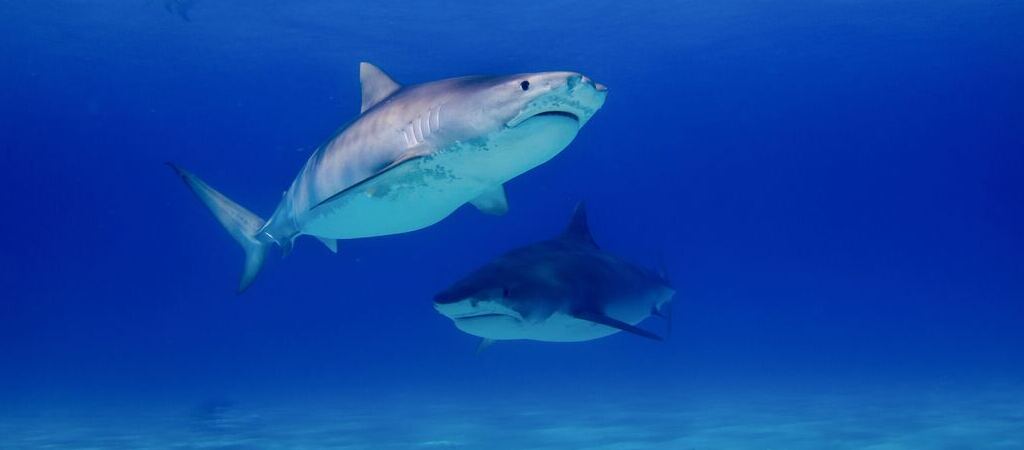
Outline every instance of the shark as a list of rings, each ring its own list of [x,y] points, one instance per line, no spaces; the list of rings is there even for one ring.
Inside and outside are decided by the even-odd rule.
[[[608,88],[577,72],[560,71],[452,78],[403,87],[375,65],[361,62],[359,71],[362,98],[360,114],[314,151],[285,192],[272,215],[265,220],[228,198],[185,169],[169,161],[170,166],[245,251],[245,264],[237,292],[247,290],[262,268],[269,248],[277,246],[287,255],[297,237],[307,235],[317,238],[332,251],[337,253],[337,241],[411,232],[437,223],[465,204],[471,204],[485,213],[499,215],[509,210],[504,183],[555,157],[573,141],[580,130],[604,104]]]
[[[670,303],[675,293],[664,275],[631,264],[599,248],[590,233],[584,203],[579,203],[568,226],[558,237],[509,251],[474,271],[435,296],[434,307],[439,313],[451,319],[456,327],[466,333],[483,338],[479,350],[501,340],[529,340],[553,342],[575,342],[593,340],[623,331],[654,340],[663,340],[662,336],[637,326],[641,322],[652,315],[670,319]]]

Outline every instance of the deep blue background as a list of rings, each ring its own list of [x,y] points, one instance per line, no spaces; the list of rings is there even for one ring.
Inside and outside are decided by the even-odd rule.
[[[52,401],[392,389],[543,389],[568,386],[585,391],[596,385],[644,390],[701,382],[768,386],[839,383],[995,382],[1022,379],[1024,362],[1024,5],[1012,1],[574,2],[443,3],[229,2],[199,1],[188,23],[164,11],[161,2],[0,2],[0,206],[0,403],[29,407]],[[342,242],[337,256],[306,238],[287,259],[274,259],[247,294],[234,296],[243,254],[162,162],[173,159],[246,207],[266,216],[314,147],[359,112],[358,61],[376,63],[401,82],[414,83],[459,75],[567,69],[580,71],[611,87],[607,103],[564,154],[508,184],[512,212],[497,219],[465,207],[432,228],[406,235]],[[578,199],[588,201],[595,238],[604,248],[651,267],[663,254],[678,290],[674,335],[666,345],[622,335],[580,344],[504,343],[475,356],[475,341],[432,310],[431,295],[467,271],[507,249],[557,234]]]

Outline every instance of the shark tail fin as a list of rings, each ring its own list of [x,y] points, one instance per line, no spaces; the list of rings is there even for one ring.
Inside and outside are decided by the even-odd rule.
[[[238,289],[239,294],[250,286],[262,268],[270,242],[265,242],[258,239],[259,231],[263,226],[265,221],[251,212],[214,189],[194,175],[172,163],[166,163],[179,175],[190,189],[207,207],[218,221],[226,230],[241,246],[245,252],[245,265]]]

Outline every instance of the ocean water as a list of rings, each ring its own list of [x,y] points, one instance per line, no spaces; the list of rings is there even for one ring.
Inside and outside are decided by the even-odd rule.
[[[1024,3],[1009,1],[651,1],[442,2],[0,0],[0,205],[0,449],[405,449],[1020,449],[1024,438]],[[508,183],[510,213],[495,218],[465,206],[433,227],[402,235],[343,241],[334,255],[312,239],[300,239],[288,257],[273,256],[252,289],[235,295],[243,254],[163,162],[177,162],[265,218],[312,151],[359,112],[358,62],[370,61],[408,85],[461,75],[576,70],[610,87],[607,102],[561,155]],[[556,235],[579,200],[587,201],[594,238],[603,248],[643,267],[666,267],[676,291],[671,338],[659,343],[623,333],[583,343],[500,342],[485,351],[431,307],[434,294],[503,251]],[[662,323],[651,319],[641,326],[661,332]]]

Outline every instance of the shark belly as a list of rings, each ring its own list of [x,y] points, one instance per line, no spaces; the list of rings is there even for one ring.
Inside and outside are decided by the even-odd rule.
[[[586,341],[608,336],[616,333],[620,330],[580,319],[564,313],[556,313],[543,322],[529,327],[525,339],[552,342],[573,342]]]
[[[530,321],[503,314],[484,314],[455,320],[455,325],[463,332],[488,339],[501,340],[516,340],[520,339],[553,342],[576,342],[592,340],[608,336],[620,332],[621,330],[578,318],[568,313],[559,311],[542,320]],[[650,315],[650,309],[639,307],[619,308],[612,312],[607,315],[632,325],[637,325]]]
[[[341,239],[347,239],[378,236],[410,232],[429,226],[445,218],[466,202],[474,198],[490,186],[488,180],[457,175],[447,166],[445,158],[430,157],[407,162],[353,189],[349,192],[312,212],[310,217],[304,222],[303,233],[317,236]]]
[[[592,340],[604,337],[620,332],[621,330],[578,318],[572,315],[564,313],[555,313],[546,320],[540,323],[530,325],[525,331],[523,339],[553,342],[575,342]],[[632,325],[637,325],[649,316],[649,310],[635,309],[621,310],[614,313],[608,312],[609,316]]]
[[[329,203],[316,207],[301,217],[301,233],[327,238],[350,239],[404,233],[424,228],[439,222],[464,204],[476,198],[486,191],[551,159],[570,143],[579,129],[576,121],[559,117],[529,119],[518,127],[472,141],[455,143],[436,153],[404,162],[351,189]]]
[[[556,312],[546,319],[538,322],[525,322],[513,317],[500,315],[475,317],[456,320],[455,325],[461,330],[469,334],[489,339],[500,340],[516,340],[520,339],[553,342],[575,342],[592,340],[608,336],[619,332],[620,330],[577,318],[566,313]],[[634,318],[635,320],[625,321],[633,325],[642,321],[644,317]]]

